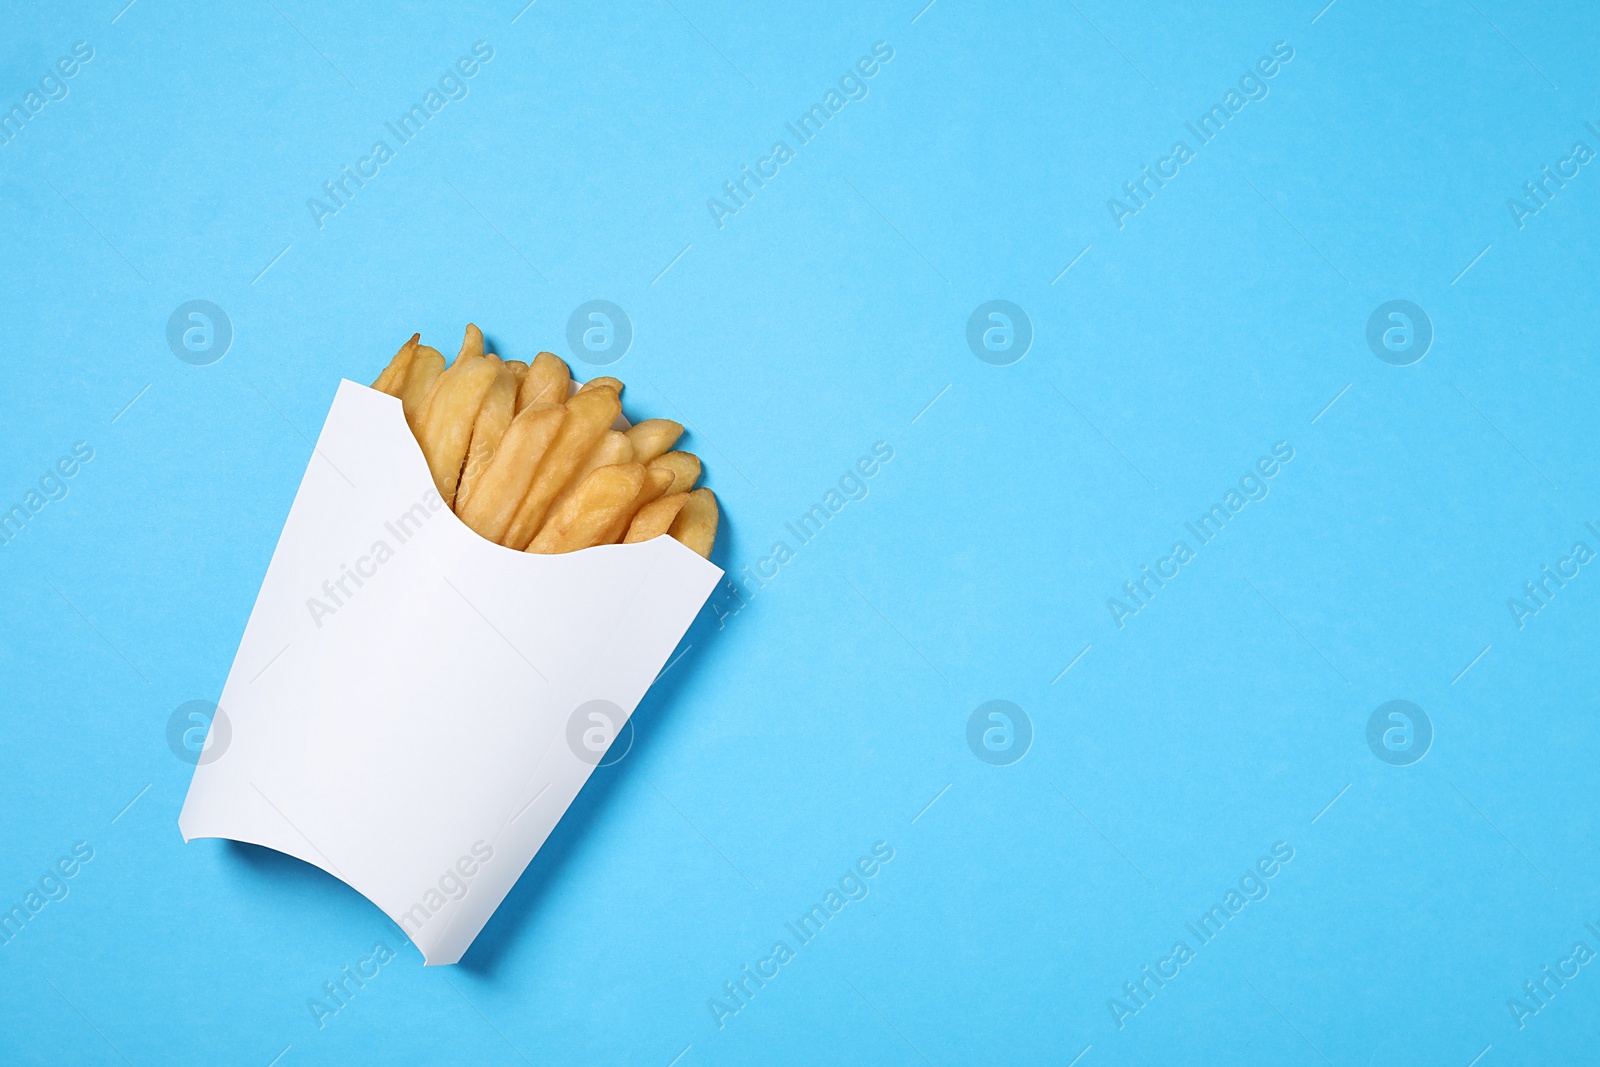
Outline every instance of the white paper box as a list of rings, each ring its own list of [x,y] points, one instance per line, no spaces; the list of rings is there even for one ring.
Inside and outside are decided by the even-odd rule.
[[[493,544],[466,527],[440,499],[397,399],[345,380],[336,396],[259,592],[178,822],[184,838],[223,837],[270,847],[320,867],[365,895],[407,932],[430,965],[458,962],[560,819],[715,587],[723,571],[669,537],[560,555],[525,554]]]

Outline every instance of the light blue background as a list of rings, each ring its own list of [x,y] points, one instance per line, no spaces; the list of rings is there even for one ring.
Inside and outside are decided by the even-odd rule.
[[[1567,1064],[1596,1061],[1600,964],[1590,964],[1519,1030],[1505,1002],[1597,927],[1595,628],[1600,566],[1587,567],[1519,630],[1506,602],[1597,525],[1595,331],[1600,165],[1590,164],[1519,230],[1505,202],[1600,124],[1600,16],[1588,4],[1493,1],[978,5],[965,0],[757,7],[702,1],[371,6],[269,0],[233,5],[116,0],[7,12],[0,40],[0,106],[10,107],[80,39],[95,56],[1,153],[0,506],[10,506],[79,440],[96,455],[0,555],[5,618],[0,903],[8,908],[80,840],[95,856],[0,954],[0,1058],[9,1063],[959,1064]],[[179,838],[175,819],[191,774],[164,734],[181,703],[217,697],[318,428],[341,375],[369,382],[411,331],[450,352],[470,319],[510,358],[566,348],[567,316],[592,297],[623,305],[637,334],[621,363],[629,414],[682,418],[725,510],[717,562],[752,568],[876,441],[895,451],[869,488],[721,627],[709,607],[638,714],[632,752],[594,778],[460,967],[427,969],[378,910],[328,875],[263,850]],[[305,205],[478,40],[495,50],[469,87],[319,230]],[[707,1004],[878,841],[896,850],[870,887],[720,1030]],[[1295,459],[1122,630],[1105,603],[1281,440]],[[721,230],[705,205],[879,40],[895,58]],[[1107,203],[1280,42],[1295,58],[1120,231]],[[222,361],[196,368],[173,357],[164,335],[173,308],[197,297],[226,308],[236,336]],[[1022,305],[1037,335],[1020,363],[991,367],[965,345],[968,314],[994,297]],[[1391,298],[1422,305],[1437,335],[1419,364],[1393,368],[1366,347],[1367,316]],[[1417,702],[1437,734],[1422,762],[1391,767],[1366,746],[1367,717],[1391,698]],[[966,747],[967,716],[992,698],[1025,708],[1036,735],[1020,763],[992,767]],[[1296,854],[1214,942],[1199,947],[1184,929],[1279,840]],[[1107,1002],[1182,937],[1197,957],[1119,1030]],[[382,939],[399,955],[319,1029],[306,1002]]]

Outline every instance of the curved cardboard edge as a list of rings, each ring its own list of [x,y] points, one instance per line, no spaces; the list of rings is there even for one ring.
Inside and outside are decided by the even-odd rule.
[[[318,869],[351,889],[370,903],[394,923],[397,930],[415,946],[423,957],[424,967],[456,964],[470,945],[470,940],[453,952],[428,948],[410,937],[401,925],[402,916],[389,911],[325,860],[310,852],[303,852],[279,839],[267,840],[268,834],[256,835],[244,830],[222,827],[214,831],[197,831],[184,835],[185,844],[198,840],[227,840],[264,848],[303,862]],[[448,922],[441,932],[441,940],[450,931]]]

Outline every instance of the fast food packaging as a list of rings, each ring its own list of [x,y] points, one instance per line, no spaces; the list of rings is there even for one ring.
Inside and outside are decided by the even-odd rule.
[[[184,839],[223,838],[264,846],[314,864],[357,890],[400,926],[430,965],[457,963],[538,851],[659,675],[723,572],[669,536],[551,556],[520,552],[492,543],[465,526],[440,497],[397,399],[351,381],[342,381],[280,536],[224,687],[178,821]]]

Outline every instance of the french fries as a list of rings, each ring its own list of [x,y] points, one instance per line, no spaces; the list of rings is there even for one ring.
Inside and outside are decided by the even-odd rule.
[[[598,467],[588,475],[571,495],[556,509],[530,545],[527,551],[546,554],[574,551],[600,543],[605,531],[620,517],[625,517],[625,510],[638,494],[645,478],[645,469],[641,464],[625,463]]]
[[[580,392],[600,388],[611,389],[617,393],[620,398],[623,388],[623,382],[613,377],[599,377],[590,380],[580,387]]]
[[[651,418],[635,424],[626,432],[634,447],[634,461],[647,464],[671,449],[683,432],[683,426],[675,421],[661,418]]]
[[[402,403],[405,416],[414,434],[417,433],[423,405],[435,382],[446,368],[445,357],[438,350],[428,346],[417,345],[399,395]]]
[[[399,398],[407,371],[411,366],[420,337],[419,333],[413,335],[409,341],[402,347],[373,384],[372,388]]]
[[[506,360],[505,364],[513,373],[519,392],[520,388],[528,373],[529,367],[527,363],[517,360]]]
[[[701,465],[698,457],[691,453],[679,452],[666,452],[648,464],[653,468],[665,469],[674,476],[668,490],[671,493],[686,492],[692,489],[701,472]]]
[[[646,468],[643,480],[636,494],[626,507],[619,510],[602,537],[601,543],[617,543],[621,541],[638,511],[663,495],[670,484],[671,478],[669,473],[659,469]]]
[[[529,366],[519,391],[517,406],[519,411],[530,404],[541,402],[564,403],[570,394],[570,372],[566,363],[552,353],[540,352]]]
[[[591,452],[601,444],[620,410],[620,401],[611,390],[600,389],[574,395],[566,404],[567,418],[543,460],[533,482],[516,515],[503,543],[518,550],[525,550],[544,523],[551,505],[578,472]]]
[[[556,436],[566,415],[565,406],[557,404],[535,403],[517,413],[469,499],[458,508],[458,513],[466,525],[489,540],[502,544],[518,509],[532,482],[543,456]]]
[[[636,543],[669,533],[672,524],[688,500],[689,493],[678,493],[664,496],[642,507],[632,520],[624,538],[624,543]]]
[[[634,460],[631,442],[625,434],[614,430],[607,430],[591,450],[581,465],[570,477],[566,486],[550,504],[550,514],[554,514],[571,495],[575,493],[588,475],[601,466],[628,463]]]
[[[473,356],[483,356],[485,352],[484,340],[480,329],[470,322],[465,329],[463,342],[457,358],[458,361]]]
[[[475,422],[486,395],[503,369],[499,361],[480,356],[467,356],[458,360],[436,380],[424,402],[416,434],[439,492],[447,504],[453,506],[463,465]]]
[[[605,375],[574,387],[568,365],[553,353],[541,352],[528,364],[486,352],[482,331],[469,323],[456,359],[447,366],[444,356],[415,335],[397,350],[372,387],[399,399],[440,494],[469,528],[503,547],[540,554],[566,553],[606,544],[637,543],[668,535],[709,559],[719,519],[717,502],[710,489],[696,488],[702,465],[693,453],[672,450],[683,433],[683,424],[664,418],[645,419],[622,431],[613,429],[621,414],[622,381]]]
[[[484,399],[474,424],[457,494],[457,510],[464,508],[474,488],[496,453],[513,417],[517,388],[515,374],[507,365],[502,364]]]
[[[719,517],[718,507],[713,492],[702,487],[691,492],[668,531],[670,535],[705,558],[709,558],[715,538]]]

